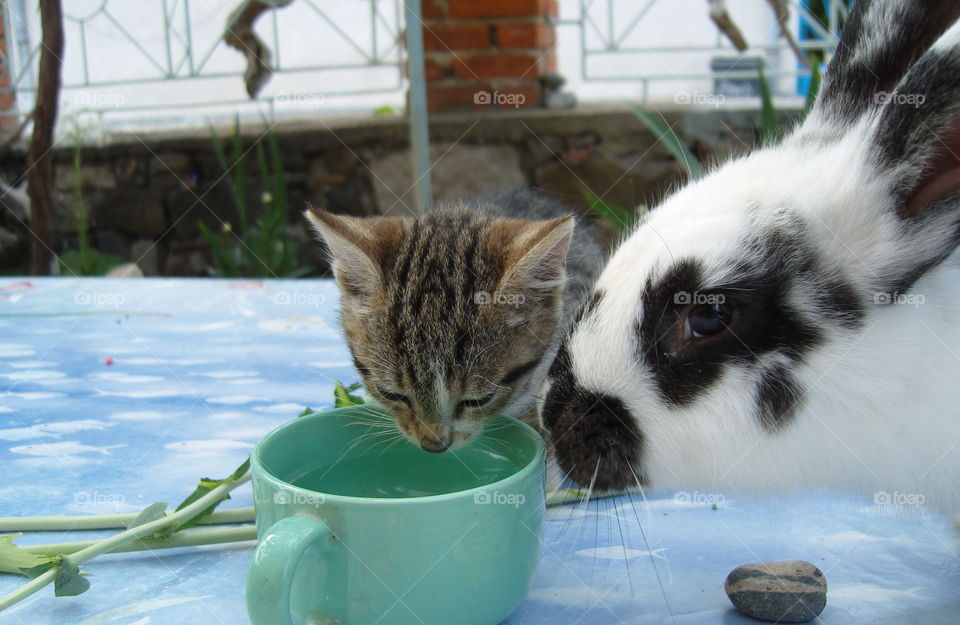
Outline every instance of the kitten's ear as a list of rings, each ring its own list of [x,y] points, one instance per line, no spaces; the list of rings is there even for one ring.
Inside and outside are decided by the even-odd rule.
[[[398,218],[361,218],[340,216],[312,207],[303,213],[318,237],[327,244],[334,275],[344,294],[355,297],[369,295],[382,288],[383,278],[380,260],[382,253],[391,247],[388,243],[396,238],[401,228]]]
[[[563,284],[565,277],[565,260],[570,248],[574,224],[573,217],[563,217],[550,220],[533,222],[516,220],[505,220],[497,225],[503,230],[502,234],[513,236],[507,247],[507,260],[505,272],[500,284],[500,291],[504,293],[516,292],[525,293],[550,291]]]

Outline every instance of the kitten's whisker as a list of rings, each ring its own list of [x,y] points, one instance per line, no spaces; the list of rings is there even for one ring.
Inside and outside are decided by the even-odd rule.
[[[391,443],[385,446],[385,447],[378,456],[378,461],[382,457],[384,453],[395,446],[399,442],[404,441],[407,439],[401,435],[395,440]]]

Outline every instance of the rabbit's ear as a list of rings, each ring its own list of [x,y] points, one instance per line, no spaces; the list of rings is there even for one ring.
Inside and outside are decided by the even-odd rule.
[[[911,66],[916,62],[960,15],[960,3],[952,0],[857,0],[842,31],[836,52],[825,75],[822,89],[813,114],[807,120],[812,130],[824,124],[852,124],[865,113],[879,108]]]
[[[880,176],[886,180],[896,214],[900,221],[902,259],[913,258],[914,267],[901,267],[900,271],[907,270],[892,287],[901,291],[954,251],[960,241],[960,21],[953,24],[910,68],[886,98],[873,129],[872,144]]]

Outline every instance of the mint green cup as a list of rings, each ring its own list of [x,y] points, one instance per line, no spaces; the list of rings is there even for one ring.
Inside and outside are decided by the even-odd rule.
[[[395,440],[383,424],[372,429],[373,414],[384,424],[383,413],[369,406],[357,406],[311,415],[283,425],[262,439],[251,455],[258,541],[247,575],[246,606],[253,625],[448,625],[495,625],[505,619],[521,602],[530,586],[539,557],[544,511],[544,444],[537,432],[521,422],[504,416],[490,419],[483,435],[461,449],[433,455],[408,442]]]

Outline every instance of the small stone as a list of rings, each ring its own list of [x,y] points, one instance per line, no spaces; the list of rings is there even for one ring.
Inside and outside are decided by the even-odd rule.
[[[144,275],[159,275],[158,247],[155,241],[151,239],[137,239],[131,244],[129,256],[140,268]]]
[[[120,264],[112,269],[104,276],[108,278],[137,278],[145,276],[139,266],[134,262]]]
[[[802,560],[742,565],[733,570],[726,579],[725,590],[733,605],[744,615],[761,620],[785,623],[811,622],[821,613],[826,604],[827,585],[823,573],[812,564]]]

